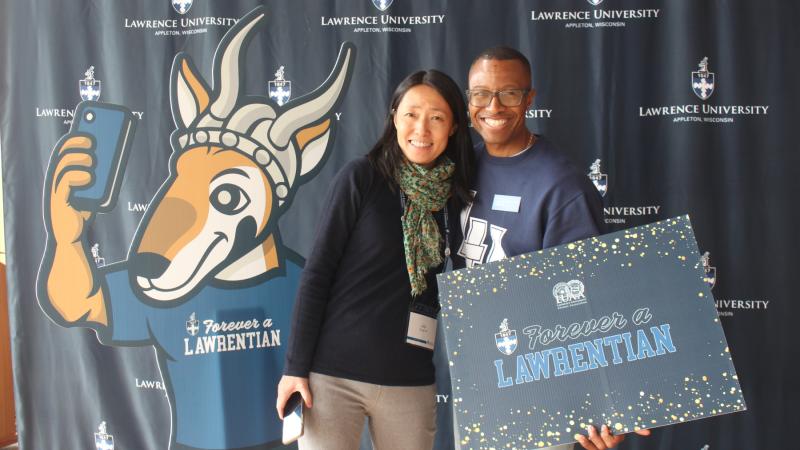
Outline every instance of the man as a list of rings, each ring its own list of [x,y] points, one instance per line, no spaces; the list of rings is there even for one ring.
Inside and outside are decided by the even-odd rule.
[[[477,171],[474,201],[462,214],[463,243],[458,252],[466,261],[469,267],[602,234],[602,207],[599,193],[584,174],[580,172],[546,139],[529,131],[525,123],[525,114],[537,93],[532,87],[530,65],[526,57],[516,50],[506,47],[493,47],[479,54],[470,68],[467,94],[472,125],[484,140],[476,146]],[[587,436],[575,435],[576,440],[587,450],[604,450],[617,446],[625,436],[614,436],[604,424],[599,432],[590,425]],[[572,449],[571,444],[554,448],[558,450]],[[650,435],[649,429],[637,434]]]

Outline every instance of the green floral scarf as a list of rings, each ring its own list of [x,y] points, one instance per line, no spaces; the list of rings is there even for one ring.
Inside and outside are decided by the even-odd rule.
[[[450,195],[452,176],[455,170],[455,164],[445,156],[440,161],[438,165],[430,169],[408,162],[404,163],[396,175],[396,181],[407,197],[406,208],[402,217],[405,257],[411,285],[412,296],[418,296],[428,287],[424,276],[430,269],[442,264],[442,256],[440,252],[441,233],[432,213],[441,210],[445,205]]]

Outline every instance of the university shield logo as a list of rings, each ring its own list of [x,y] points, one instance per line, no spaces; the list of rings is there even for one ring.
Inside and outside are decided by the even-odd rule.
[[[100,268],[106,265],[105,260],[105,258],[101,256],[99,247],[99,243],[95,243],[91,248],[92,257],[93,257],[96,267]]]
[[[708,57],[704,57],[702,61],[698,65],[700,70],[692,72],[691,77],[691,85],[694,93],[702,100],[707,100],[713,93],[715,85],[715,74],[708,71]]]
[[[107,434],[106,426],[106,422],[102,421],[98,428],[98,432],[94,433],[96,450],[114,450],[114,439],[112,435]]]
[[[710,265],[710,252],[705,252],[701,257],[701,261],[703,265],[704,273],[703,279],[708,285],[710,289],[713,289],[715,285],[717,277],[716,274],[716,267]]]
[[[268,82],[268,96],[276,102],[279,106],[283,106],[291,98],[291,81],[286,80],[284,76],[285,70],[285,66],[280,66],[277,72],[275,73],[276,79]]]
[[[381,11],[385,11],[390,7],[394,0],[372,0],[373,5]]]
[[[186,329],[188,334],[192,336],[196,336],[199,330],[199,322],[196,318],[196,313],[193,312],[190,316],[189,320],[186,321]]]
[[[193,4],[193,0],[171,0],[171,3],[175,11],[180,14],[186,14],[189,10]]]
[[[602,197],[606,195],[608,188],[608,179],[607,174],[601,173],[600,164],[602,160],[598,159],[590,166],[590,171],[588,175],[590,179]]]
[[[92,65],[85,73],[85,78],[79,81],[79,87],[80,97],[85,101],[95,101],[99,99],[101,91],[101,81],[94,78],[94,73],[95,69]]]
[[[504,319],[500,326],[500,331],[495,334],[495,340],[496,346],[499,351],[507,356],[513,354],[517,347],[518,342],[516,330],[510,330],[508,324],[508,319]]]
[[[600,4],[604,0],[587,0],[588,2],[594,6],[596,6]]]

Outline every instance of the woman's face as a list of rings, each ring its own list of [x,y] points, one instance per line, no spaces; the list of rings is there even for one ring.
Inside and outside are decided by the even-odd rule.
[[[398,143],[405,157],[409,161],[429,168],[433,166],[440,155],[445,151],[449,138],[456,130],[452,112],[448,104],[442,96],[433,88],[424,84],[420,84],[409,89],[402,98],[394,115],[394,123],[397,133]]]

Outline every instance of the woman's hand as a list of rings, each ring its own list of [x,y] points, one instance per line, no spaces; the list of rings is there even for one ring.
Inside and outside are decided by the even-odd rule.
[[[603,425],[599,434],[594,426],[588,426],[588,439],[586,436],[576,433],[575,438],[582,447],[587,450],[607,450],[615,447],[621,443],[625,438],[625,435],[614,436],[607,425]],[[643,436],[650,436],[650,430],[641,430],[634,433]]]
[[[312,394],[309,387],[308,378],[302,377],[289,376],[283,375],[280,381],[277,390],[277,394],[276,409],[281,420],[283,420],[283,411],[286,403],[291,395],[295,392],[300,392],[301,395],[307,408],[312,408]]]

